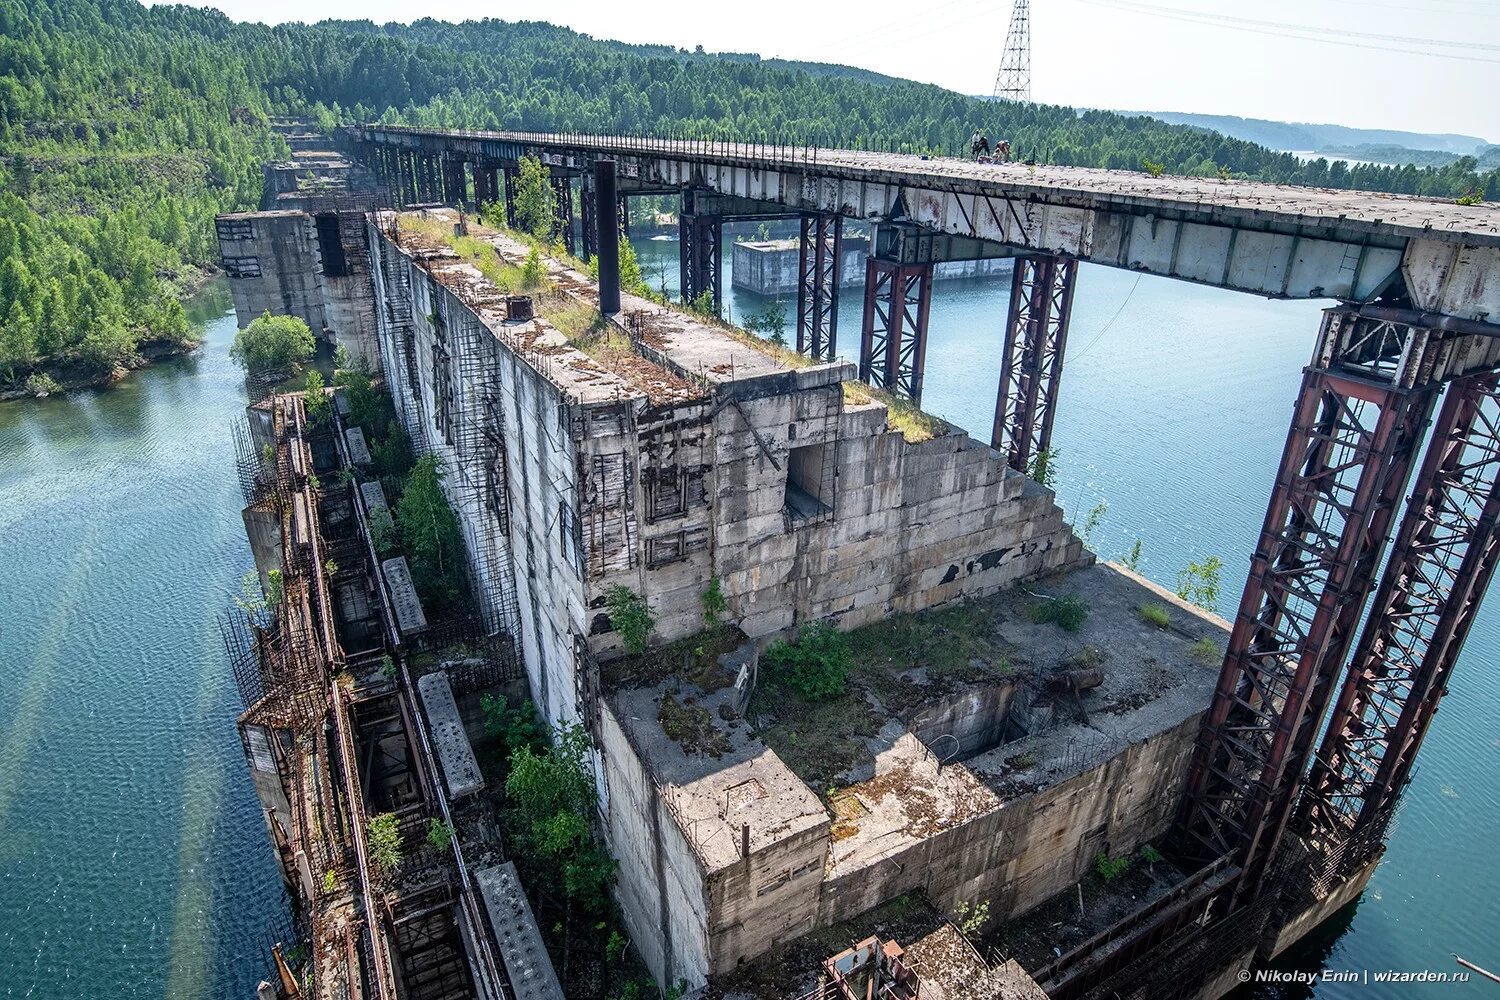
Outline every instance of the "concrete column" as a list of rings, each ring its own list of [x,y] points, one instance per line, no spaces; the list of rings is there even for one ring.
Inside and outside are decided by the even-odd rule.
[[[620,311],[619,238],[619,226],[616,214],[617,210],[615,164],[613,160],[603,159],[595,162],[593,190],[594,200],[595,244],[598,258],[600,310],[607,315]]]

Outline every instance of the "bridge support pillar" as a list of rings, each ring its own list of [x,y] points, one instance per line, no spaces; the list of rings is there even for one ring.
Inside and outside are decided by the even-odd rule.
[[[835,357],[842,255],[842,216],[836,213],[803,214],[801,220],[796,350],[819,361],[831,361]]]
[[[444,198],[445,203],[455,206],[461,207],[468,203],[467,181],[464,161],[456,158],[443,159],[443,176]]]
[[[1495,372],[1462,377],[1448,388],[1372,607],[1332,713],[1301,804],[1297,827],[1312,833],[1331,832],[1347,836],[1372,830],[1377,842],[1410,775],[1414,758],[1448,684],[1451,672],[1500,557],[1500,397]]]
[[[620,236],[623,238],[629,238],[629,196],[622,192],[618,197],[618,215]]]
[[[503,168],[503,179],[506,223],[507,227],[513,230],[517,228],[516,207],[516,189],[518,174],[518,167],[514,164],[506,164]]]
[[[579,192],[579,210],[581,259],[587,261],[593,258],[597,253],[598,234],[596,230],[596,219],[598,212],[596,181],[593,171],[587,171],[580,177]]]
[[[1214,699],[1206,715],[1188,778],[1179,830],[1183,851],[1206,861],[1232,852],[1244,873],[1236,899],[1256,898],[1304,782],[1314,743],[1351,646],[1436,397],[1444,343],[1440,332],[1413,328],[1374,330],[1351,310],[1337,308],[1326,311],[1318,348],[1305,374],[1262,531],[1238,611]]]
[[[722,255],[722,217],[710,214],[701,214],[693,211],[693,192],[684,192],[683,208],[679,218],[680,248],[680,287],[683,301],[691,305],[706,293],[710,295],[712,314],[720,315],[722,307],[721,259]]]
[[[872,256],[867,261],[859,372],[862,381],[920,404],[924,368],[933,275],[933,263],[905,264]]]
[[[551,177],[554,195],[554,233],[570,255],[577,253],[574,229],[574,198],[571,177],[565,173],[554,173]]]
[[[474,197],[473,204],[476,211],[483,205],[495,200],[493,192],[486,186],[489,179],[489,168],[481,161],[471,164],[472,185]]]
[[[992,448],[1006,455],[1009,467],[1025,473],[1035,456],[1049,450],[1077,271],[1077,261],[1052,255],[1036,255],[1017,258],[1013,272],[1002,367],[992,430]]]

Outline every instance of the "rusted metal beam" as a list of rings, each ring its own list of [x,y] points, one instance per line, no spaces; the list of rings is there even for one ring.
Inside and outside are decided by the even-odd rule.
[[[796,350],[817,360],[832,361],[835,356],[842,255],[842,217],[834,213],[803,214],[801,221]]]
[[[1179,832],[1183,850],[1207,859],[1232,850],[1245,873],[1240,897],[1253,900],[1300,792],[1313,743],[1351,645],[1437,393],[1434,359],[1443,345],[1420,330],[1406,329],[1390,341],[1343,309],[1327,311],[1314,364],[1307,369],[1265,521],[1216,689],[1190,770]]]
[[[1431,722],[1500,554],[1500,401],[1495,373],[1464,377],[1449,387],[1368,619],[1327,727],[1298,816],[1299,827],[1312,834],[1349,835],[1388,816],[1408,779],[1416,753]]]
[[[722,308],[721,246],[722,228],[722,217],[684,210],[679,217],[680,253],[680,287],[683,300],[694,305],[706,293],[710,295],[712,312],[717,316]],[[685,207],[691,205],[690,191],[684,198]]]
[[[859,372],[862,381],[920,404],[924,369],[933,273],[932,263],[907,265],[871,256],[867,261]]]
[[[1003,359],[992,431],[992,447],[1006,455],[1009,466],[1024,473],[1034,456],[1049,450],[1077,272],[1077,260],[1049,255],[1018,258],[1013,272]]]

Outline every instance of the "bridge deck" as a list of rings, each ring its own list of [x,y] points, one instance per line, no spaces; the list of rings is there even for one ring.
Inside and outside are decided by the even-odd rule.
[[[721,142],[552,133],[490,132],[381,126],[367,126],[369,132],[398,133],[438,140],[485,140],[529,146],[601,151],[627,155],[654,154],[732,166],[805,167],[821,175],[903,182],[911,186],[944,188],[950,182],[1000,189],[996,193],[1011,197],[1035,195],[1050,201],[1061,199],[1139,209],[1156,207],[1200,216],[1226,212],[1250,212],[1298,226],[1323,223],[1345,229],[1352,224],[1403,236],[1454,240],[1476,245],[1500,245],[1500,204],[1459,205],[1451,200],[1350,190],[1306,187],[1250,180],[1185,177],[1083,167],[980,163],[965,159],[882,152]]]

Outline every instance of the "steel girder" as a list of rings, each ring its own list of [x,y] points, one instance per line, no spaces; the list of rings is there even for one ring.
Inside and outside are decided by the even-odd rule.
[[[1314,363],[1306,372],[1258,547],[1255,553],[1214,699],[1205,720],[1188,779],[1179,832],[1185,851],[1206,859],[1232,852],[1246,873],[1237,898],[1254,899],[1302,787],[1313,743],[1350,648],[1435,399],[1441,373],[1442,338],[1417,328],[1376,328],[1344,309],[1327,310]]]
[[[820,361],[832,361],[835,357],[842,254],[842,216],[836,213],[818,213],[802,215],[799,251],[799,271],[796,350]]]
[[[574,201],[571,177],[564,173],[552,173],[551,180],[554,196],[554,232],[570,256],[577,253],[573,223],[574,219]]]
[[[680,289],[684,301],[692,305],[706,292],[710,293],[713,314],[720,314],[722,299],[721,268],[721,250],[722,220],[720,216],[683,211],[679,217],[680,247]]]
[[[903,264],[871,256],[867,261],[859,372],[861,380],[920,404],[926,348],[933,272],[933,263]]]
[[[1036,255],[1017,258],[1013,274],[1003,359],[992,431],[992,448],[1006,455],[1010,467],[1024,473],[1034,456],[1049,449],[1078,266],[1076,260],[1052,255]]]
[[[1500,400],[1495,373],[1462,377],[1448,389],[1369,617],[1333,711],[1302,802],[1298,825],[1310,834],[1349,835],[1388,817],[1410,774],[1414,758],[1446,688],[1451,672],[1500,556]]]

